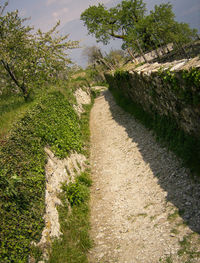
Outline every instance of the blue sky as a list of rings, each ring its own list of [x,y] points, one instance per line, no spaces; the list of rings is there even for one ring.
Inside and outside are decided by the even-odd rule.
[[[94,0],[9,0],[9,10],[19,9],[21,16],[31,17],[31,22],[36,28],[40,28],[45,31],[52,27],[55,24],[57,20],[61,20],[61,26],[72,20],[77,19],[80,17],[81,12],[91,5],[98,4],[96,3],[101,2],[105,4],[111,0],[100,0],[102,1]]]
[[[61,26],[63,26],[68,22],[79,18],[82,11],[84,11],[89,5],[93,5],[98,3],[102,3],[106,4],[110,2],[117,2],[117,0],[81,0],[9,0],[9,9],[19,9],[21,15],[24,16],[31,17],[31,23],[37,28],[39,27],[43,30],[47,30],[55,24],[58,19],[62,20],[61,21]],[[188,15],[192,17],[193,14],[198,12],[200,14],[200,1],[198,0],[170,0],[174,6],[176,15],[182,16],[182,18],[186,17],[186,21],[188,16]],[[150,10],[155,4],[159,4],[163,2],[169,2],[164,0],[144,0],[147,4],[147,6]],[[193,17],[193,20],[198,20],[198,21],[194,21],[196,26],[198,22],[200,22],[200,15],[198,19],[197,15]]]
[[[119,49],[121,46],[121,41],[117,40],[111,41],[110,45],[104,47],[103,44],[97,44],[95,38],[87,35],[87,31],[82,22],[79,21],[80,15],[83,11],[91,5],[95,5],[99,3],[102,3],[109,6],[114,6],[121,1],[119,0],[9,0],[9,5],[7,10],[14,10],[18,9],[22,17],[31,17],[30,24],[34,25],[35,29],[41,28],[43,31],[47,31],[55,24],[57,20],[61,20],[61,24],[60,28],[63,33],[69,34],[71,40],[81,40],[81,46],[83,47],[87,46],[98,45],[103,51],[108,52],[112,49]],[[188,23],[193,27],[198,28],[200,33],[200,0],[172,0],[170,1],[173,5],[173,10],[176,16],[176,19],[180,22],[184,22]],[[82,66],[86,66],[86,60],[82,56],[82,49],[78,50],[74,50],[70,51],[71,57],[73,57],[74,61]],[[149,10],[153,9],[154,5],[169,2],[169,0],[143,0],[147,5],[147,9]]]

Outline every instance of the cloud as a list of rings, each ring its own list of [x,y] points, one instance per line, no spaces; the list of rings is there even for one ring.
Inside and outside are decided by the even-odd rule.
[[[58,5],[63,4],[67,4],[71,2],[71,0],[58,0],[60,1],[56,0],[46,0],[46,5],[49,6],[53,4],[60,4]]]
[[[63,8],[59,10],[57,10],[52,13],[53,19],[55,22],[59,20],[63,23],[66,23],[68,20],[68,15],[66,15],[69,11],[69,9],[67,8]]]
[[[184,11],[183,15],[187,15],[192,14],[196,12],[200,11],[200,4],[196,4],[198,5],[193,6],[187,10]]]
[[[22,8],[19,12],[19,14],[22,18],[23,17],[27,15],[27,10],[23,9]]]

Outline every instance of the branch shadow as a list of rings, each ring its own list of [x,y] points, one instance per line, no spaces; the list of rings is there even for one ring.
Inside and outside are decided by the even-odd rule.
[[[117,106],[109,90],[102,92],[109,105],[113,119],[120,125],[124,127],[129,137],[138,144],[138,148],[145,162],[148,163],[154,175],[158,180],[158,184],[167,192],[166,201],[174,204],[178,210],[181,217],[191,230],[200,234],[200,182],[198,178],[195,179],[190,176],[188,170],[182,166],[180,160],[178,160],[172,152],[168,152],[166,148],[162,147],[156,140],[151,131],[147,130],[144,126],[135,120],[133,116],[123,110],[121,107]]]

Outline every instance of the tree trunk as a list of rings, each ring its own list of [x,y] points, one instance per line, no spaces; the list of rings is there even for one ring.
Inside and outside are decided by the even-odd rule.
[[[142,49],[138,40],[136,40],[136,42],[138,46],[140,53],[146,63],[148,63],[148,62],[144,54]]]
[[[28,97],[28,93],[27,88],[24,84],[25,83],[21,84],[19,82],[10,68],[8,63],[7,63],[3,60],[1,60],[2,64],[4,68],[7,72],[15,84],[22,92],[25,100],[27,101]]]
[[[131,48],[127,48],[127,50],[129,54],[135,63],[136,62],[137,62],[136,58],[135,57],[130,49]]]

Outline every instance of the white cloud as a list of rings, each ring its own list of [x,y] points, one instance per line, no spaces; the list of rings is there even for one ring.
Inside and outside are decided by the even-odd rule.
[[[24,9],[22,9],[19,11],[19,15],[22,17],[23,17],[27,15],[27,11]]]
[[[52,15],[55,21],[60,20],[63,22],[67,21],[68,17],[68,16],[65,15],[68,13],[69,9],[65,7],[65,8],[60,9],[52,13]]]
[[[46,0],[46,5],[49,6],[53,4],[60,4],[58,5],[63,4],[69,4],[67,3],[71,2],[71,0]]]

